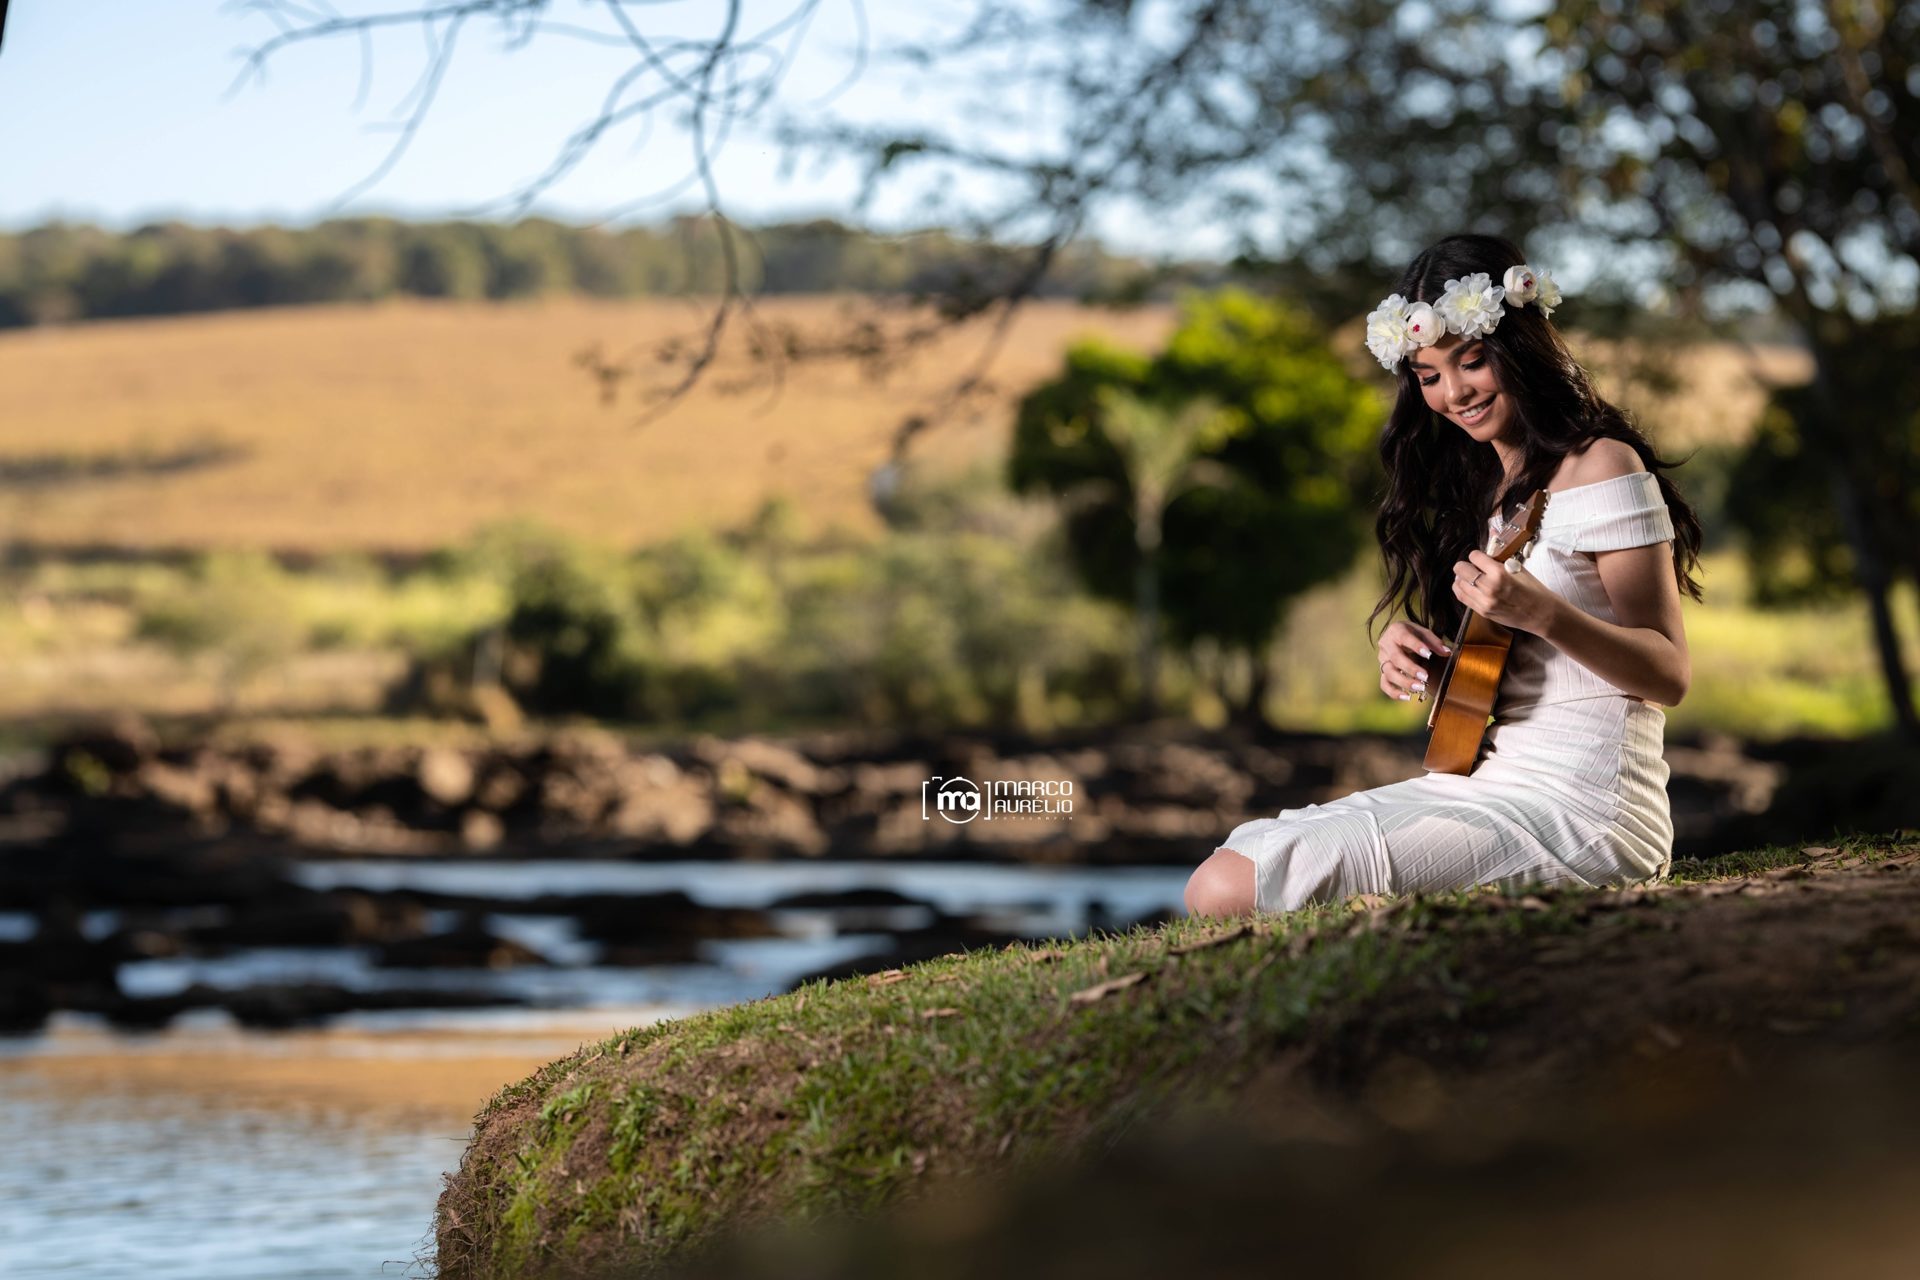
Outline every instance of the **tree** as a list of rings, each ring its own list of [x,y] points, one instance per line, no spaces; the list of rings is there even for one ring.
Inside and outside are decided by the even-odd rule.
[[[456,299],[475,299],[487,296],[489,271],[486,256],[472,228],[457,225],[437,224],[429,227],[409,228],[403,237],[399,265],[399,284],[405,292],[426,297]]]
[[[1582,327],[1694,331],[1773,308],[1790,317],[1814,354],[1816,375],[1798,417],[1870,609],[1890,702],[1907,735],[1920,735],[1888,592],[1920,546],[1910,515],[1875,497],[1873,425],[1847,412],[1865,397],[1842,359],[1869,319],[1911,311],[1920,255],[1919,6],[1827,0],[1554,0],[1522,12],[1508,0],[973,0],[931,34],[870,55],[977,89],[973,101],[946,120],[848,124],[819,109],[779,118],[783,146],[863,161],[868,178],[855,207],[908,176],[986,175],[986,197],[950,181],[925,216],[1012,247],[991,269],[959,273],[887,342],[913,344],[952,320],[991,315],[994,335],[934,408],[903,411],[895,456],[976,390],[1015,310],[1099,211],[1118,208],[1213,229],[1328,328],[1358,316],[1415,249],[1456,227],[1508,234],[1545,261],[1591,263],[1581,300]],[[594,146],[612,125],[672,101],[689,104],[698,187],[718,225],[728,291],[667,401],[698,377],[736,305],[740,250],[707,161],[716,136],[769,110],[779,72],[755,73],[768,39],[797,40],[818,3],[794,0],[777,20],[749,33],[740,0],[731,0],[712,39],[675,42],[672,63],[619,5],[610,6],[637,60],[578,143]],[[266,0],[286,29],[255,52],[258,65],[285,43],[413,23],[435,36],[424,86],[436,82],[462,23],[491,15],[531,39],[539,33],[540,0],[456,0],[354,18],[320,18],[303,6]],[[756,340],[771,361],[874,352],[871,327],[839,340]],[[1056,126],[1029,146],[1009,147],[994,127],[1010,101]]]
[[[1079,483],[1063,497],[1063,504],[1069,512],[1102,500],[1124,506],[1132,523],[1135,555],[1133,602],[1136,616],[1140,716],[1148,719],[1158,714],[1161,617],[1159,582],[1162,573],[1163,527],[1168,507],[1188,490],[1209,483],[1231,486],[1238,477],[1215,460],[1201,455],[1201,450],[1229,426],[1216,402],[1203,398],[1182,404],[1149,399],[1111,386],[1095,389],[1102,423],[1120,466],[1120,478],[1098,477]]]
[[[1757,603],[1786,605],[1847,598],[1857,578],[1851,552],[1852,538],[1841,522],[1848,509],[1830,501],[1835,468],[1823,461],[1806,424],[1818,421],[1818,389],[1807,386],[1779,389],[1774,395],[1750,444],[1731,472],[1726,514],[1746,538],[1753,564],[1753,593]],[[1864,502],[1850,514],[1873,545],[1906,550],[1909,571],[1920,577],[1912,561],[1920,552],[1901,532],[1920,526],[1920,410],[1911,393],[1911,371],[1920,364],[1920,314],[1881,318],[1860,326],[1855,344],[1827,355],[1842,382],[1867,398],[1850,401],[1849,418],[1875,425],[1859,442],[1868,452],[1859,462],[1867,483]]]
[[[1185,646],[1207,637],[1247,656],[1253,674],[1243,695],[1228,699],[1239,719],[1258,722],[1266,691],[1264,653],[1294,597],[1346,571],[1367,541],[1368,512],[1379,478],[1370,440],[1383,408],[1375,391],[1353,379],[1304,309],[1230,290],[1187,300],[1180,324],[1163,352],[1148,358],[1091,341],[1071,347],[1063,375],[1031,392],[1018,407],[1008,481],[1016,492],[1046,491],[1061,496],[1074,565],[1091,592],[1137,608],[1143,699],[1151,699],[1162,614],[1171,638]]]

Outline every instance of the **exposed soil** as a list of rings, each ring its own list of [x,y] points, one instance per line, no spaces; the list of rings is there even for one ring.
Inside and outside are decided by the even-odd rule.
[[[1576,899],[1573,930],[1523,936],[1468,952],[1460,975],[1486,1002],[1466,1012],[1457,1001],[1412,1000],[1350,1025],[1342,1036],[1316,1053],[1311,1076],[1322,1088],[1363,1092],[1392,1074],[1396,1057],[1418,1055],[1437,1079],[1448,1074],[1444,1094],[1455,1101],[1465,1086],[1515,1107],[1531,1095],[1563,1096],[1569,1081],[1585,1075],[1628,1082],[1686,1074],[1726,1084],[1753,1078],[1815,1046],[1822,1055],[1851,1051],[1920,1055],[1920,844],[1909,842],[1873,863],[1835,850],[1816,853],[1803,864],[1727,881],[1668,885]],[[1651,1073],[1646,1063],[1668,1062],[1669,1069]]]

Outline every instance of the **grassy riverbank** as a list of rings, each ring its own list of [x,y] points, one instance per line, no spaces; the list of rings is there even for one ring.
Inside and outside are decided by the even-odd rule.
[[[1920,900],[1920,832],[1850,838],[1827,848],[1774,847],[1677,868],[1673,883],[1649,889],[1362,899],[1236,926],[1186,920],[1130,933],[948,957],[865,979],[810,984],[800,991],[625,1033],[551,1064],[492,1098],[436,1212],[440,1275],[453,1278],[656,1268],[753,1223],[813,1221],[918,1199],[942,1181],[1091,1153],[1147,1121],[1245,1106],[1289,1079],[1336,1091],[1411,1053],[1426,1064],[1389,1108],[1438,1107],[1432,1064],[1482,1073],[1500,1068],[1520,1041],[1535,1080],[1640,1036],[1678,1043],[1709,1023],[1736,1055],[1741,1034],[1868,1033],[1910,1012],[1886,967],[1920,969],[1912,948],[1897,947]],[[1660,979],[1696,975],[1686,1005]],[[1701,981],[1717,987],[1710,1009],[1697,1000]],[[1528,972],[1524,997],[1508,975]]]

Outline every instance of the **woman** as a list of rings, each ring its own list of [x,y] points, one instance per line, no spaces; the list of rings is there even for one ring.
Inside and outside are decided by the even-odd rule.
[[[1703,598],[1688,569],[1698,564],[1700,522],[1661,469],[1669,468],[1620,409],[1601,399],[1548,320],[1560,290],[1503,237],[1456,234],[1415,257],[1394,293],[1368,316],[1368,346],[1400,383],[1380,445],[1389,485],[1376,525],[1389,582],[1368,620],[1401,605],[1411,620],[1391,622],[1377,640],[1381,691],[1391,698],[1423,701],[1468,608],[1515,632],[1489,729],[1470,775],[1434,773],[1240,824],[1192,875],[1185,895],[1190,914],[1216,916],[1287,910],[1351,895],[1530,884],[1621,884],[1662,877],[1670,866],[1673,834],[1663,753],[1664,707],[1679,703],[1691,679],[1679,594]],[[1524,559],[1503,564],[1485,553],[1489,535],[1541,487],[1550,491],[1538,535]]]

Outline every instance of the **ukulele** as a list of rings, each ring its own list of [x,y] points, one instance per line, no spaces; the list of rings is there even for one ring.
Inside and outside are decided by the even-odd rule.
[[[1468,609],[1450,648],[1446,666],[1434,693],[1435,701],[1428,720],[1430,738],[1423,762],[1428,771],[1470,775],[1487,729],[1513,639],[1513,631]],[[1541,488],[1491,538],[1487,554],[1503,564],[1533,541],[1537,534],[1549,493]]]

